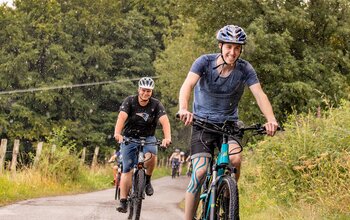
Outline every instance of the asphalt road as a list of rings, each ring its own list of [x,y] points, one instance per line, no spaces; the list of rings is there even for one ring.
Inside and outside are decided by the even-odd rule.
[[[16,203],[8,206],[0,207],[0,220],[110,220],[120,220],[127,219],[127,214],[118,213],[115,208],[117,203],[114,199],[114,189],[109,189],[90,193],[75,195],[50,197],[27,200]],[[183,218],[183,212],[177,205],[184,199],[185,191],[189,181],[188,177],[182,177],[174,179],[170,177],[163,177],[163,178],[152,181],[155,193],[152,197],[147,196],[143,203],[141,215],[142,220],[155,219],[178,220]]]

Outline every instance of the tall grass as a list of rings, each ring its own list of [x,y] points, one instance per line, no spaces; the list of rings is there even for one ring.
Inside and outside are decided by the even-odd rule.
[[[15,174],[7,172],[2,176],[0,178],[0,205],[8,204],[20,200],[42,196],[59,195],[70,193],[76,193],[89,191],[111,187],[110,183],[113,178],[112,169],[109,167],[97,167],[93,170],[81,164],[76,150],[74,141],[71,141],[66,138],[65,128],[60,129],[54,129],[52,136],[48,138],[50,145],[55,144],[57,147],[54,153],[49,148],[44,148],[38,162],[35,167],[24,167]]]
[[[322,118],[317,118],[310,114],[291,116],[285,126],[285,131],[272,138],[267,138],[254,149],[254,153],[247,153],[243,168],[243,177],[240,186],[241,193],[251,204],[243,202],[244,207],[243,212],[247,216],[251,215],[253,209],[258,213],[275,213],[260,219],[290,219],[292,214],[296,219],[312,219],[329,218],[340,219],[350,218],[350,117],[350,103],[344,103],[340,108],[327,110]],[[262,212],[262,210],[274,210],[270,212]]]
[[[6,172],[0,178],[0,206],[12,203],[18,201],[37,197],[59,195],[91,191],[111,187],[110,183],[112,178],[112,172],[110,167],[102,167],[94,170],[84,167],[82,167],[78,178],[73,181],[65,181],[67,182],[60,181],[56,178],[51,176],[45,176],[39,171],[35,169],[24,169],[15,174],[16,175]]]

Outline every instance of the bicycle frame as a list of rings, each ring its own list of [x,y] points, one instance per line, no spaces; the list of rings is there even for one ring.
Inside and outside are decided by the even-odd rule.
[[[144,157],[144,154],[143,149],[145,145],[150,144],[154,144],[158,146],[160,146],[160,141],[158,140],[155,142],[147,142],[145,137],[141,137],[138,139],[126,139],[125,142],[126,146],[129,142],[138,144],[136,152],[137,154],[138,161],[134,167],[133,169],[134,171],[133,175],[131,192],[128,199],[130,203],[129,215],[128,219],[139,219],[140,217],[141,209],[142,205],[142,201],[145,197],[145,183],[146,179],[145,174],[145,169],[144,164],[146,161]]]
[[[132,196],[135,191],[136,191],[135,189],[136,187],[134,183],[135,183],[135,179],[137,178],[137,172],[140,172],[138,171],[143,170],[145,173],[145,169],[144,164],[145,160],[143,150],[143,148],[145,144],[145,139],[140,139],[141,141],[140,145],[137,147],[138,161],[136,165],[134,167],[132,186]],[[144,198],[144,187],[143,185],[142,194],[142,198]]]
[[[205,180],[202,186],[203,191],[199,199],[203,201],[203,208],[201,216],[201,220],[208,220],[206,219],[214,220],[217,216],[216,203],[221,189],[225,189],[229,190],[229,194],[233,194],[234,198],[230,197],[229,209],[225,211],[230,211],[228,215],[235,219],[239,218],[239,205],[238,200],[239,198],[237,188],[237,184],[234,178],[232,178],[232,174],[236,173],[236,169],[230,165],[229,155],[240,153],[243,149],[242,145],[235,139],[234,135],[243,135],[244,131],[251,130],[255,131],[259,134],[266,134],[264,127],[259,124],[256,124],[248,127],[244,127],[235,122],[227,121],[221,127],[215,124],[196,119],[193,119],[193,124],[215,133],[221,134],[223,138],[220,151],[216,157],[212,159],[211,173],[208,168]],[[229,136],[236,140],[240,147],[240,151],[230,154],[229,150],[228,139]],[[282,130],[279,126],[277,130]],[[223,204],[219,204],[219,206]]]
[[[214,198],[216,198],[217,183],[218,183],[225,172],[223,172],[229,168],[229,146],[227,142],[228,138],[226,135],[223,135],[223,142],[221,146],[221,149],[216,158],[216,159],[217,160],[213,159],[212,172],[208,171],[206,177],[205,182],[202,186],[207,187],[204,185],[210,184],[208,193],[206,190],[200,195],[200,199],[204,201],[204,207],[207,209],[201,211],[206,213],[203,215],[206,216],[202,219],[215,219],[214,214],[215,216],[216,210],[215,211],[216,208]],[[210,183],[210,179],[212,179],[211,183]]]

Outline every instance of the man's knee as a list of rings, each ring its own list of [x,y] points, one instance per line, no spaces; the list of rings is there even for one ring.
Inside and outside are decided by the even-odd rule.
[[[145,153],[145,158],[146,160],[150,160],[155,161],[157,159],[157,155],[153,154],[149,152]]]
[[[234,156],[230,156],[230,161],[232,166],[236,167],[240,167],[242,159],[239,155],[232,155]]]

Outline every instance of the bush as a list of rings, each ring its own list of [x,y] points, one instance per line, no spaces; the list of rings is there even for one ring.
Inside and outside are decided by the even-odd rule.
[[[41,155],[40,160],[35,168],[40,171],[42,175],[47,177],[54,178],[58,181],[63,183],[69,181],[76,181],[81,174],[81,167],[79,157],[75,147],[75,141],[68,141],[66,137],[66,128],[62,128],[60,129],[54,129],[53,135],[48,138],[48,143],[51,145],[56,145],[56,149],[53,153],[48,147],[44,148]]]
[[[350,186],[349,182],[350,178],[350,103],[344,103],[339,109],[331,109],[321,118],[316,118],[312,114],[291,116],[285,126],[286,131],[274,138],[268,138],[258,146],[257,151],[258,157],[262,166],[261,174],[266,189],[271,189],[270,193],[276,196],[278,200],[293,204],[297,200],[313,204],[317,204],[326,209],[341,213],[345,213],[350,212]]]

